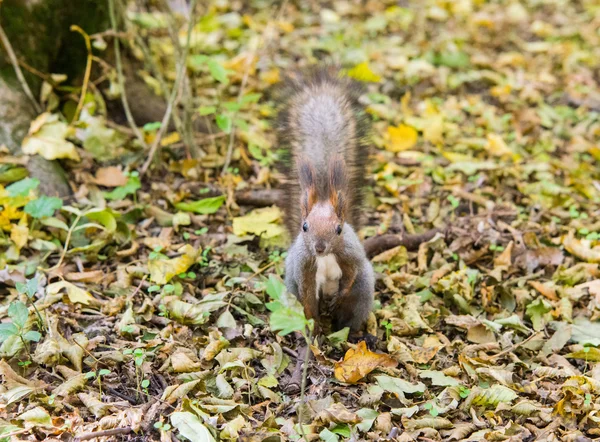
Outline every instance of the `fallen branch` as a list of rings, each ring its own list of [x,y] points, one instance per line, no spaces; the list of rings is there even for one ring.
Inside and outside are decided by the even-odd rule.
[[[422,243],[429,241],[438,233],[443,231],[441,229],[435,228],[421,234],[405,234],[401,235],[387,234],[377,236],[369,238],[364,242],[365,251],[370,258],[390,249],[401,245],[410,251],[416,251]]]
[[[278,204],[281,200],[282,193],[281,190],[273,189],[260,189],[258,190],[251,190],[235,194],[235,200],[239,205],[243,205],[261,207],[265,207]]]
[[[22,71],[21,70],[16,56],[8,38],[3,29],[0,25],[0,37],[7,53],[18,80],[24,92],[31,102],[35,110],[38,114],[42,112],[42,109],[40,105],[34,97],[33,94],[26,81]]]
[[[76,25],[71,25],[70,30],[74,32],[81,34],[84,39],[87,52],[86,65],[82,87],[80,96],[76,110],[71,124],[76,123],[79,119],[80,114],[83,107],[84,102],[88,87],[91,74],[92,62],[93,62],[92,57],[93,59],[91,44],[89,35],[80,27]]]
[[[77,442],[103,437],[121,435],[128,434],[132,432],[132,427],[124,427],[122,428],[118,428],[87,433],[82,434],[82,435],[75,438],[74,441]]]

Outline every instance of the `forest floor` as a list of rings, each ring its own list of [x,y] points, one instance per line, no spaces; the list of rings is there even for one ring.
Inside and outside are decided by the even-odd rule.
[[[0,440],[89,440],[98,435],[108,440],[298,440],[303,432],[308,440],[497,440],[582,441],[600,437],[600,24],[600,8],[596,1],[513,1],[334,2],[320,8],[313,2],[216,2],[204,7],[191,34],[186,78],[178,98],[188,112],[177,127],[185,129],[188,118],[212,132],[192,134],[152,122],[141,128],[141,142],[130,128],[104,117],[104,99],[119,90],[115,74],[104,82],[93,76],[79,113],[77,94],[65,93],[55,75],[42,92],[47,111],[34,121],[24,151],[62,159],[75,195],[66,201],[38,194],[38,181],[24,177],[23,160],[2,154],[0,168],[0,341]],[[373,152],[369,165],[365,226],[360,233],[369,245],[377,275],[376,304],[367,329],[379,338],[373,350],[347,342],[344,332],[322,336],[313,343],[304,404],[298,388],[306,322],[282,286],[286,242],[281,213],[274,204],[279,182],[273,91],[286,72],[332,57],[366,86],[363,102],[373,123]],[[175,54],[185,46],[187,25],[157,12],[130,13],[128,35],[138,35],[153,57],[141,75],[160,93],[176,82]],[[143,174],[150,144],[160,145],[157,161]],[[105,36],[93,40],[97,51],[114,40]],[[168,27],[180,29],[177,50]],[[144,57],[138,39],[133,54]],[[379,247],[391,238],[394,249]],[[296,425],[301,411],[305,426]]]

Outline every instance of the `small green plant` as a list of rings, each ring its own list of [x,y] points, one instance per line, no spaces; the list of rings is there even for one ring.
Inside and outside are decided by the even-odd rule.
[[[127,195],[136,195],[137,190],[141,189],[141,183],[138,171],[133,171],[125,174],[128,178],[127,182],[125,185],[117,187],[113,190],[109,192],[105,192],[104,195],[105,198],[111,200],[120,200],[124,199]]]
[[[208,232],[208,228],[206,227],[204,227],[200,229],[195,231],[194,234],[200,236],[201,236],[207,233]]]
[[[165,423],[157,421],[157,422],[154,423],[154,428],[158,430],[167,431],[171,430],[172,427],[171,426],[169,423]]]
[[[383,326],[385,330],[386,338],[387,341],[389,341],[391,333],[393,326],[389,321],[384,320],[382,321],[381,322],[381,326]]]
[[[494,244],[490,244],[489,246],[489,250],[492,251],[500,251],[500,252],[504,250],[504,247],[499,245]]]
[[[434,401],[430,401],[424,404],[423,403],[423,408],[429,411],[430,415],[433,417],[437,417],[439,414],[439,409],[435,403]]]
[[[197,262],[200,267],[208,267],[209,263],[210,263],[209,254],[211,251],[211,247],[206,247],[202,252]]]
[[[140,348],[134,349],[127,349],[123,350],[123,355],[132,356],[135,365],[136,381],[138,387],[138,391],[140,390],[147,394],[148,394],[149,381],[145,379],[142,379],[142,372],[141,368],[143,364],[148,356],[148,353],[144,349]]]
[[[460,203],[460,200],[453,195],[448,195],[447,199],[450,203],[455,210],[459,205]]]
[[[111,371],[107,369],[100,369],[98,372],[94,371],[88,372],[85,374],[85,378],[88,379],[96,379],[98,384],[100,399],[102,396],[102,377],[108,376],[111,372]]]
[[[38,282],[37,278],[30,278],[32,279],[27,279],[25,283],[16,282],[16,288],[18,293],[26,295],[29,302],[35,311],[37,316],[39,329],[44,329],[44,323],[41,315],[35,304],[33,299],[38,290]]]
[[[0,341],[3,341],[11,337],[16,336],[22,341],[23,345],[27,348],[29,342],[37,342],[41,339],[41,335],[38,331],[28,330],[25,328],[29,315],[29,311],[26,305],[20,301],[16,301],[11,303],[8,309],[8,315],[12,322],[0,324]]]
[[[161,246],[156,246],[153,250],[149,255],[149,259],[152,260],[167,259],[168,257],[162,253],[163,247]]]

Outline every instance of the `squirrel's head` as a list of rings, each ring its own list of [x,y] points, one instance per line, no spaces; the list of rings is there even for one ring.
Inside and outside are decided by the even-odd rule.
[[[308,247],[318,256],[324,256],[329,254],[343,243],[342,235],[344,226],[346,207],[345,191],[346,183],[346,170],[344,160],[335,156],[330,162],[328,168],[328,179],[327,194],[319,197],[315,173],[312,164],[304,158],[298,162],[298,168],[300,184],[302,194],[301,203],[302,221],[301,232]]]

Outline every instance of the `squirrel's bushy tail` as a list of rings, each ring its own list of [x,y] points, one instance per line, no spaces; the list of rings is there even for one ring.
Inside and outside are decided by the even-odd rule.
[[[320,200],[325,200],[330,193],[329,188],[328,165],[332,157],[342,158],[346,166],[347,176],[346,196],[347,210],[347,222],[357,229],[360,225],[368,152],[368,126],[363,109],[358,100],[363,88],[351,79],[342,75],[338,66],[322,66],[290,75],[279,91],[278,134],[279,147],[285,152],[283,164],[285,178],[282,206],[286,212],[285,219],[288,230],[294,239],[301,227],[301,192],[298,180],[297,159],[302,158],[310,162],[315,172],[315,181],[317,196]]]

